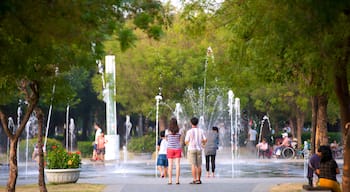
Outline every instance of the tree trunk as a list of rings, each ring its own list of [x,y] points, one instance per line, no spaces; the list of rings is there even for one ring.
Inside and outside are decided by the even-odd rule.
[[[317,96],[318,109],[317,114],[317,121],[316,130],[317,128],[316,137],[316,146],[317,148],[322,145],[329,145],[328,141],[327,122],[327,111],[328,97],[325,95],[320,95],[322,96]]]
[[[316,150],[316,136],[317,128],[316,130],[317,119],[318,105],[317,98],[316,96],[312,96],[311,100],[312,110],[311,127],[311,154],[314,154]]]
[[[344,164],[343,165],[342,188],[343,192],[350,192],[350,100],[348,83],[347,76],[347,69],[349,61],[350,51],[350,37],[347,37],[346,45],[344,47],[344,57],[341,57],[335,65],[334,73],[335,81],[335,90],[338,100],[340,108],[341,123],[343,140],[343,150],[344,154],[343,155],[344,159],[343,160]]]
[[[22,119],[21,123],[18,127],[15,133],[13,133],[9,130],[7,122],[7,119],[4,114],[0,110],[0,117],[3,128],[7,136],[10,140],[10,154],[9,161],[10,167],[9,172],[9,176],[7,184],[7,191],[10,192],[14,192],[15,190],[16,182],[18,174],[17,155],[17,148],[18,140],[20,136],[25,128],[25,126],[29,119],[31,114],[34,110],[38,104],[39,98],[38,86],[36,82],[22,81],[20,85],[20,90],[21,88],[22,93],[24,93],[26,97],[26,101],[28,101],[28,106]]]
[[[298,108],[297,110],[296,117],[297,120],[296,121],[297,134],[296,134],[298,142],[298,147],[300,148],[302,144],[301,136],[302,134],[302,130],[304,126],[305,114],[305,113]]]
[[[39,191],[42,192],[47,192],[44,175],[44,162],[43,147],[43,138],[42,140],[43,132],[43,116],[42,111],[38,108],[36,108],[36,113],[38,120],[38,137],[39,155],[39,175],[38,179]]]
[[[10,167],[9,172],[9,176],[7,184],[7,191],[10,192],[15,192],[16,183],[18,174],[17,156],[17,152],[18,138],[14,138],[10,140],[10,148],[9,161]]]

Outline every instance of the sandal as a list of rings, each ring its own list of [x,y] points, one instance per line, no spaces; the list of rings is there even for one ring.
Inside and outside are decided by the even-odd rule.
[[[172,185],[172,183],[170,182],[168,182],[168,185]]]
[[[202,184],[201,180],[197,180],[196,183],[197,184]]]
[[[188,184],[197,184],[196,181],[193,181]]]

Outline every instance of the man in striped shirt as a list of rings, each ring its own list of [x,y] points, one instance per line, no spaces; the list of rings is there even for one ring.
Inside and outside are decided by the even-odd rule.
[[[193,180],[190,184],[201,184],[201,175],[202,155],[202,150],[207,140],[206,138],[203,130],[197,127],[199,121],[198,118],[194,117],[191,119],[191,123],[192,127],[186,134],[185,141],[186,145],[188,145],[188,157],[191,164],[191,168]]]

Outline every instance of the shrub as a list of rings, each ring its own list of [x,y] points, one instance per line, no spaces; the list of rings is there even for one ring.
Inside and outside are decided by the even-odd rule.
[[[128,147],[128,151],[133,152],[139,153],[146,152],[151,152],[155,151],[155,135],[154,133],[150,133],[141,137],[136,137],[131,139],[127,146]]]
[[[82,152],[81,153],[82,157],[90,157],[92,156],[93,146],[92,141],[79,141],[78,144],[78,151]]]
[[[47,156],[45,157],[46,161],[46,168],[51,169],[62,169],[79,168],[81,164],[80,152],[79,151],[74,153],[72,152],[68,152],[60,145],[53,145],[52,147],[47,149]]]

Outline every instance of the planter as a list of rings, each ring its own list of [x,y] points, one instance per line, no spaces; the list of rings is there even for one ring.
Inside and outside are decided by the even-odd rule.
[[[72,183],[76,183],[79,178],[81,169],[78,168],[76,169],[45,169],[45,174],[48,182],[54,184]]]

